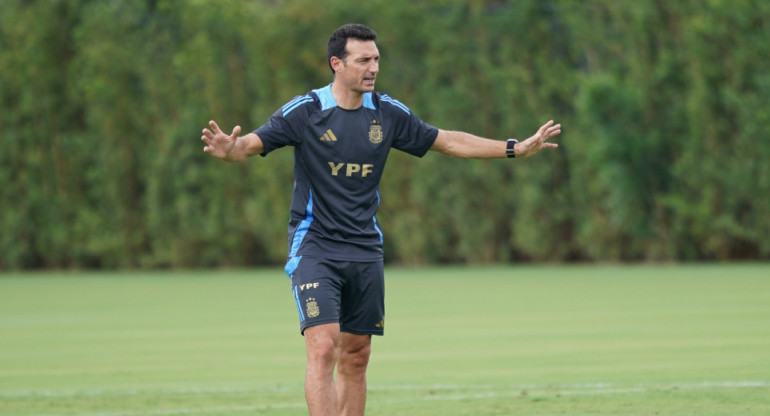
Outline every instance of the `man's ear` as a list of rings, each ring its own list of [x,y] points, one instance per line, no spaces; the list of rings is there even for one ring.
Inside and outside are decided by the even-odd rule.
[[[344,65],[344,61],[336,56],[332,56],[330,59],[330,64],[332,68],[335,72],[339,71]]]

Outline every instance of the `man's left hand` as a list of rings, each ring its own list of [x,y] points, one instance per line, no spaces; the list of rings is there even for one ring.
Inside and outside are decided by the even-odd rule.
[[[561,133],[561,124],[555,124],[552,119],[542,126],[539,129],[535,134],[527,139],[516,144],[514,148],[515,156],[517,158],[526,158],[535,154],[545,148],[557,148],[558,144],[545,142],[549,139]]]

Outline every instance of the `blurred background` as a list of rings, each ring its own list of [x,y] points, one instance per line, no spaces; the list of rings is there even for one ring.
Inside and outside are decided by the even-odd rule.
[[[281,264],[285,259],[293,158],[291,148],[238,164],[220,163],[202,152],[201,131],[212,118],[228,132],[238,123],[246,132],[256,129],[284,102],[333,80],[324,57],[329,34],[343,23],[360,22],[377,30],[382,60],[376,88],[398,99],[429,124],[495,138],[526,138],[550,118],[564,124],[558,148],[526,160],[465,161],[430,153],[421,160],[393,151],[381,187],[380,219],[385,236],[386,261],[392,264],[538,262],[648,262],[769,260],[770,251],[770,2],[742,0],[623,1],[437,1],[391,0],[354,1],[206,0],[0,0],[0,121],[3,130],[0,169],[0,270],[32,269],[233,267]]]

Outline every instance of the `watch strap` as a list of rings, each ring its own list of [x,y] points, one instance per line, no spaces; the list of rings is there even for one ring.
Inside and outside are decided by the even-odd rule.
[[[514,138],[510,138],[507,140],[506,149],[506,156],[509,158],[514,158],[516,157],[514,149],[515,146],[518,142],[518,140]]]

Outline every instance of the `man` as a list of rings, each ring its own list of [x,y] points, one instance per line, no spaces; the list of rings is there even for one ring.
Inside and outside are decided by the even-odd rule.
[[[334,76],[332,84],[294,98],[272,115],[265,125],[239,138],[241,128],[236,126],[230,135],[224,134],[213,120],[203,132],[204,151],[219,159],[236,163],[256,154],[265,155],[282,146],[293,146],[295,155],[295,179],[289,225],[289,253],[286,271],[291,279],[307,353],[305,393],[310,415],[364,415],[366,396],[366,370],[370,355],[372,335],[382,335],[384,327],[384,291],[382,235],[376,216],[379,199],[378,187],[390,147],[421,157],[430,150],[461,158],[526,158],[545,148],[558,147],[545,141],[561,132],[560,125],[549,121],[531,137],[521,142],[485,139],[463,132],[441,130],[422,122],[406,106],[384,94],[374,92],[380,57],[375,41],[377,35],[365,25],[348,24],[333,32],[328,44],[327,59]]]

